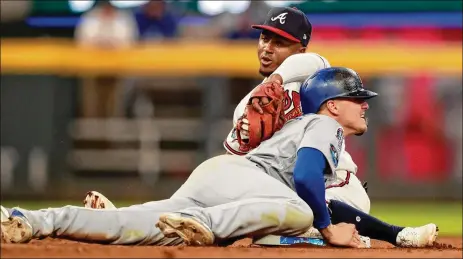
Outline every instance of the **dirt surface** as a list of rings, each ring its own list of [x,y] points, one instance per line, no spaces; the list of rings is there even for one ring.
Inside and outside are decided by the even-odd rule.
[[[227,247],[187,247],[183,246],[177,247],[135,246],[125,246],[103,245],[82,243],[71,241],[54,239],[34,240],[27,244],[1,244],[1,258],[71,258],[95,258],[99,257],[126,258],[144,258],[148,257],[167,258],[217,258],[221,257],[232,258],[276,258],[280,257],[285,258],[331,258],[416,258],[462,258],[462,237],[439,237],[435,248],[417,249],[410,249],[396,248],[386,243],[378,241],[372,241],[372,249],[348,249],[321,247],[260,247],[252,245],[249,239],[240,240]]]

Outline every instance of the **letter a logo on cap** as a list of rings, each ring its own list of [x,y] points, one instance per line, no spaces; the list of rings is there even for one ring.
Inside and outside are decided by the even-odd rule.
[[[284,25],[286,17],[287,13],[287,12],[283,13],[282,13],[275,17],[273,17],[272,16],[271,21],[276,21],[278,19],[282,25],[283,23]]]

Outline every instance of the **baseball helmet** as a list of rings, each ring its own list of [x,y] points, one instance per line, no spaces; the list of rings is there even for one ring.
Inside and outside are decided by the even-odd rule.
[[[364,89],[361,79],[355,71],[351,69],[343,67],[331,67],[329,68],[321,69],[305,80],[300,89],[300,97],[303,114],[313,113],[317,113],[323,103],[329,100],[340,98],[370,99],[378,95],[377,93]]]

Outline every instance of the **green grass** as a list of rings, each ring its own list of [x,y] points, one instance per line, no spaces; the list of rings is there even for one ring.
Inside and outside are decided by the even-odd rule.
[[[392,202],[372,201],[371,214],[391,224],[406,226],[417,226],[426,224],[432,222],[438,224],[440,231],[440,235],[462,236],[462,202]],[[29,209],[35,209],[53,207],[59,207],[65,205],[73,205],[82,206],[79,201],[68,202],[64,201],[52,201],[48,202],[42,201],[38,202],[28,201],[2,201],[2,205],[8,207],[18,206]],[[136,202],[122,201],[117,201],[113,203],[118,207],[136,204]]]
[[[389,202],[372,202],[371,214],[389,223],[405,226],[417,226],[429,223],[436,223],[439,227],[439,235],[462,236],[462,202],[401,202],[397,203]]]

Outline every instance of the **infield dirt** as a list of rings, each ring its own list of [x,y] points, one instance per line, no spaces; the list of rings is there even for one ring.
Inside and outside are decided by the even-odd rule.
[[[414,249],[396,248],[386,243],[373,240],[371,249],[348,249],[328,247],[299,246],[295,247],[259,247],[251,244],[250,239],[243,239],[227,247],[188,247],[184,246],[176,247],[141,246],[123,246],[90,244],[66,240],[50,239],[34,240],[27,244],[1,244],[1,258],[102,258],[106,257],[119,258],[218,258],[222,257],[229,258],[318,258],[462,258],[462,237],[439,237],[434,248]]]

